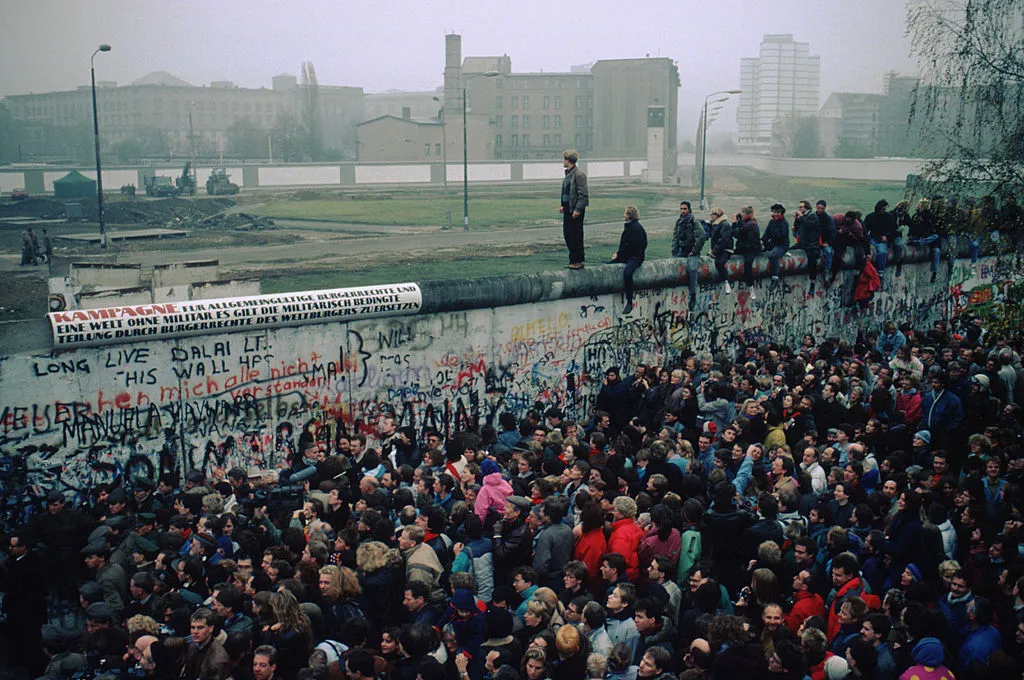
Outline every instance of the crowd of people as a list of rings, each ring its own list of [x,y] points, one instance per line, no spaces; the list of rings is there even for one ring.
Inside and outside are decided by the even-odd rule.
[[[689,355],[677,366],[608,367],[593,412],[574,422],[555,404],[539,404],[520,418],[508,413],[477,431],[441,433],[381,418],[370,435],[308,423],[286,464],[277,470],[160,470],[158,476],[96,486],[88,504],[72,508],[59,488],[50,492],[39,515],[7,535],[3,579],[8,670],[18,677],[61,679],[123,676],[214,680],[433,679],[551,680],[662,678],[686,680],[949,680],[1021,678],[1024,643],[1021,414],[1024,389],[1020,338],[996,337],[976,318],[950,329],[942,320],[925,329],[890,322],[853,342],[805,337],[798,347],[754,343],[728,355]]]
[[[726,266],[733,255],[743,256],[743,284],[750,289],[750,299],[757,299],[753,287],[755,257],[767,256],[772,286],[779,282],[781,260],[789,250],[802,250],[808,261],[809,296],[815,294],[819,262],[824,286],[835,284],[847,250],[853,253],[857,275],[853,280],[852,299],[862,301],[885,287],[885,273],[891,260],[897,277],[902,275],[904,244],[928,248],[932,283],[936,281],[943,252],[966,243],[973,263],[978,260],[982,236],[1003,239],[1019,252],[1024,239],[1024,218],[1014,196],[1008,196],[1000,208],[993,196],[985,196],[980,202],[922,198],[911,213],[910,201],[900,201],[890,212],[887,200],[879,200],[871,213],[865,216],[858,210],[830,214],[825,200],[818,200],[813,207],[810,201],[800,201],[790,227],[785,206],[777,202],[770,207],[770,221],[761,229],[752,206],[745,206],[730,220],[720,207],[711,208],[709,222],[696,219],[689,201],[682,201],[673,236],[672,256],[688,258],[688,271],[697,271],[703,243],[708,239],[716,271],[728,294],[733,291]],[[695,298],[698,277],[690,277],[691,300]]]

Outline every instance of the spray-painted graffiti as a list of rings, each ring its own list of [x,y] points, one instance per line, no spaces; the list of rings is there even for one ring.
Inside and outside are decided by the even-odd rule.
[[[1004,264],[988,258],[975,264],[960,260],[938,283],[931,283],[927,265],[907,265],[899,278],[887,272],[886,289],[863,307],[850,305],[851,272],[831,287],[820,286],[812,295],[805,277],[788,276],[773,286],[761,279],[754,290],[726,294],[718,284],[701,283],[693,300],[687,286],[637,292],[634,312],[620,317],[621,296],[606,295],[506,307],[134,344],[123,348],[82,349],[51,355],[14,354],[0,358],[0,460],[20,463],[32,493],[58,487],[84,493],[101,481],[201,467],[209,472],[237,466],[268,468],[284,466],[310,438],[331,447],[340,438],[359,431],[373,438],[384,415],[421,432],[431,427],[444,434],[494,423],[505,410],[520,416],[530,408],[558,403],[572,419],[590,417],[604,370],[614,365],[629,373],[638,363],[675,364],[688,352],[716,351],[738,357],[745,347],[773,342],[797,345],[806,332],[820,340],[830,336],[852,340],[860,329],[875,329],[887,318],[921,323],[1004,301],[1007,282],[1018,275]]]

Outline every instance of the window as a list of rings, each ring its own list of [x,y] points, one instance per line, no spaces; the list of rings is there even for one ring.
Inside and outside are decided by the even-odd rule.
[[[592,110],[593,106],[593,97],[588,95],[587,100],[587,108],[588,110]]]
[[[549,129],[550,127],[550,116],[548,115],[543,115],[542,120],[542,125],[543,129]]]
[[[502,134],[496,134],[495,139],[495,146],[497,147],[501,147],[503,143],[503,138]]]
[[[581,96],[576,96],[575,99],[575,109],[578,109],[576,110],[582,109],[583,101],[583,97]]]
[[[499,128],[499,129],[503,127],[503,115],[496,115],[495,118],[495,126]]]
[[[576,133],[574,136],[574,146],[578,148],[582,148],[583,137],[583,133]]]
[[[502,89],[503,87],[503,79],[502,77],[499,77],[495,78],[495,88],[498,89]]]
[[[543,102],[542,102],[544,110],[550,109],[551,99],[552,98],[548,95],[547,95],[543,97]]]
[[[514,109],[518,109],[519,98],[517,95],[513,95],[511,98],[510,104],[510,108]]]
[[[529,128],[529,125],[530,119],[528,114],[523,114],[522,117],[522,128]]]
[[[522,137],[522,146],[526,147],[529,146],[529,135],[527,134],[523,134]]]
[[[584,116],[580,115],[576,115],[574,118],[574,123],[577,128],[584,127]]]
[[[431,153],[431,144],[429,143],[425,143],[424,148],[425,157],[430,157]]]
[[[517,147],[518,145],[518,135],[516,134],[512,134],[511,137],[511,146],[513,147]]]
[[[436,142],[435,147],[435,155],[440,156],[442,155],[442,151],[441,144]]]
[[[562,126],[561,121],[561,117],[559,114],[555,114],[557,115],[554,115],[554,128],[559,130]]]
[[[542,142],[544,147],[550,146],[550,135],[548,134],[544,134],[542,138]]]
[[[529,96],[527,95],[523,95],[522,100],[522,108],[524,109],[528,109],[529,107]]]
[[[561,96],[557,95],[554,98],[554,107],[556,110],[561,109]]]
[[[513,114],[510,118],[510,126],[513,130],[518,128],[518,116]]]
[[[554,137],[553,142],[555,147],[561,147],[562,145],[562,134],[558,133],[554,135]]]
[[[503,108],[503,96],[499,95],[495,97],[495,108],[499,110]]]

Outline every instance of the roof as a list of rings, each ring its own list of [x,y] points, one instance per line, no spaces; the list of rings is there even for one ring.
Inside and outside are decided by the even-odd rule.
[[[386,114],[361,122],[356,125],[360,126],[380,121],[383,119],[393,119],[405,123],[418,125],[435,126],[440,126],[444,124],[440,121],[432,118],[405,118],[387,114]]]
[[[145,75],[138,79],[132,82],[132,85],[155,85],[184,87],[194,87],[191,84],[165,71],[155,71]]]
[[[66,175],[54,181],[54,184],[88,184],[92,185],[96,183],[95,180],[88,178],[77,170],[72,170]]]

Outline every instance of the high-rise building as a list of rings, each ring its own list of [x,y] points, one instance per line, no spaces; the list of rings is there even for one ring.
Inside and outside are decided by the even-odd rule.
[[[737,114],[739,146],[746,151],[766,153],[771,149],[773,128],[787,119],[818,115],[820,84],[820,57],[810,54],[810,43],[796,42],[791,34],[768,34],[763,37],[758,58],[742,58],[740,70],[740,96]]]

